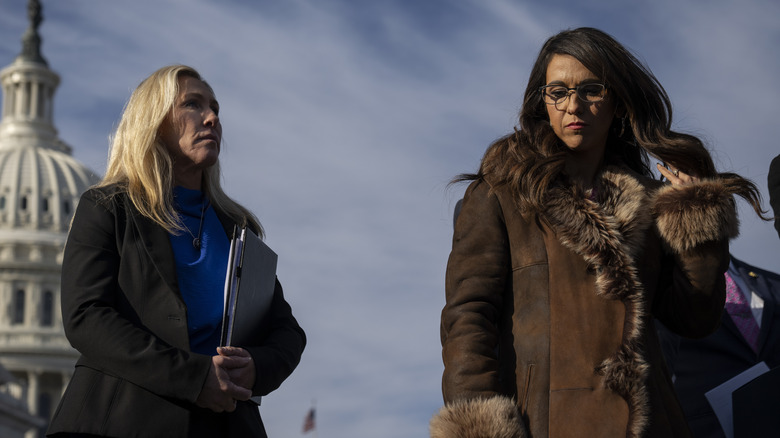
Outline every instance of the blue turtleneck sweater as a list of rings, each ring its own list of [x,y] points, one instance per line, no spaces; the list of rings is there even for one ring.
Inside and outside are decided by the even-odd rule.
[[[215,355],[221,334],[221,325],[224,302],[224,284],[230,243],[221,223],[201,191],[175,186],[174,191],[175,206],[181,217],[184,225],[189,231],[169,235],[174,254],[179,288],[187,308],[187,319],[191,350],[197,353]],[[206,205],[200,238],[200,249],[193,247],[193,236],[198,236],[204,203]]]

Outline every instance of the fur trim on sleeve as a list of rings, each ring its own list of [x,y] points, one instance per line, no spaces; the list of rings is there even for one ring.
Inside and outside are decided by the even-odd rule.
[[[685,252],[705,242],[733,238],[738,235],[739,223],[733,198],[722,184],[716,180],[703,180],[693,184],[684,186],[666,185],[658,190],[653,200],[653,210],[659,232],[664,241],[677,253]]]
[[[430,438],[524,438],[528,436],[525,425],[520,417],[518,409],[514,402],[509,398],[500,396],[484,399],[460,400],[450,403],[443,407],[430,421]]]

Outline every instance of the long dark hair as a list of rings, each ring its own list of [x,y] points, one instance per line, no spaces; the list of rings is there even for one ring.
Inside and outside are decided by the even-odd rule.
[[[672,130],[672,106],[666,91],[648,68],[611,36],[597,29],[585,27],[564,31],[548,39],[543,46],[531,71],[519,118],[519,129],[495,141],[486,151],[477,174],[462,174],[454,181],[463,181],[489,177],[494,186],[509,185],[520,208],[526,211],[541,212],[544,207],[544,195],[548,188],[563,172],[565,159],[569,151],[558,138],[550,125],[546,108],[539,91],[546,81],[547,66],[554,55],[571,55],[604,82],[616,108],[616,115],[609,132],[605,154],[605,163],[623,163],[641,175],[651,176],[648,154],[689,174],[702,178],[718,178],[731,192],[744,198],[762,218],[760,193],[754,183],[733,173],[718,173],[708,151],[697,137]]]

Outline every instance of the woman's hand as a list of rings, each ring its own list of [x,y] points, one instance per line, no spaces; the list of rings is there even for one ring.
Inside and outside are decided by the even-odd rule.
[[[254,385],[256,377],[256,372],[253,360],[249,352],[243,348],[237,347],[218,347],[217,351],[221,357],[227,358],[231,359],[224,368],[225,368],[232,382],[251,391]]]
[[[251,390],[244,387],[233,382],[230,376],[229,370],[234,368],[244,366],[241,364],[246,362],[246,358],[241,358],[227,357],[218,355],[213,356],[205,383],[196,401],[196,405],[209,409],[215,412],[231,412],[235,410],[237,400],[248,400],[251,396]]]
[[[668,168],[659,163],[658,162],[657,167],[660,173],[673,185],[677,186],[681,186],[691,184],[697,182],[698,178],[694,176],[690,175],[678,170],[679,169]]]

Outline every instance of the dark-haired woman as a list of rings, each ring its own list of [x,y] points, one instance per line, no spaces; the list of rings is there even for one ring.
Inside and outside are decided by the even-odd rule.
[[[676,399],[653,326],[654,317],[682,336],[702,337],[716,329],[725,299],[724,275],[728,265],[728,240],[739,232],[733,194],[746,198],[760,214],[760,196],[752,183],[734,174],[718,173],[699,139],[671,130],[671,105],[667,94],[649,70],[612,37],[594,28],[581,28],[556,34],[545,43],[530,74],[517,131],[500,139],[488,148],[477,174],[460,178],[470,180],[456,225],[446,276],[446,301],[441,322],[444,366],[443,391],[445,406],[431,421],[432,437],[486,436],[495,437],[670,437],[690,436]],[[648,154],[666,164],[657,168],[668,183],[653,179]]]

